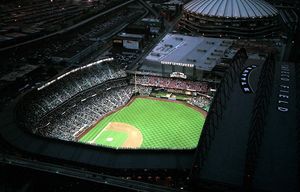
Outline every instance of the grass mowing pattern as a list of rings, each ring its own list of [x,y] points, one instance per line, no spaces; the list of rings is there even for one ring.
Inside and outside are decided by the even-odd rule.
[[[136,98],[131,104],[114,113],[111,114],[100,121],[96,126],[80,139],[80,142],[87,142],[93,140],[109,122],[120,122],[130,124],[134,126],[140,130],[143,136],[143,142],[140,148],[143,149],[151,148],[160,149],[189,149],[196,148],[205,119],[203,115],[198,111],[185,105],[180,103],[155,100],[143,98]],[[105,138],[101,139],[97,139],[95,144],[104,145]]]
[[[119,147],[124,143],[127,138],[127,134],[122,132],[108,130],[104,130],[98,137],[95,141],[95,143],[114,148],[118,148]]]

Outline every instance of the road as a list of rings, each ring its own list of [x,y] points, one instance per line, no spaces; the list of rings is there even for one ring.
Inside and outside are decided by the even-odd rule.
[[[117,9],[135,1],[137,0],[129,0],[124,3],[114,7],[110,9],[100,13],[96,15],[78,23],[69,27],[56,32],[54,32],[44,36],[31,40],[21,43],[3,48],[0,49],[0,53],[2,51],[5,51],[14,48],[32,43],[58,35],[68,32],[85,24],[93,20],[110,12],[117,10]]]
[[[125,24],[121,25],[118,27],[102,35],[101,36],[100,38],[103,43],[104,41],[104,46],[100,47],[102,48],[98,50],[87,59],[83,62],[80,63],[89,63],[96,60],[100,59],[102,57],[103,53],[107,51],[112,48],[112,43],[111,38],[115,35],[120,32],[126,27],[133,22],[126,22]],[[145,9],[146,11],[141,17],[136,20],[139,20],[145,17],[149,12],[147,9]]]

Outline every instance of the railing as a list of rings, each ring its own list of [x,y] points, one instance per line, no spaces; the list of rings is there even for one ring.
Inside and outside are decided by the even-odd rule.
[[[247,149],[245,165],[244,176],[244,185],[246,189],[250,189],[252,184],[253,176],[255,171],[256,163],[257,158],[262,141],[264,133],[264,127],[266,119],[268,108],[270,101],[270,95],[272,94],[273,80],[274,79],[275,63],[274,55],[270,54],[267,58],[263,65],[259,79],[256,94],[254,100],[254,105],[252,111],[251,123],[249,131],[249,136],[247,145]]]
[[[195,154],[194,161],[192,167],[190,176],[193,178],[197,176],[202,167],[204,163],[211,145],[214,139],[215,134],[216,130],[219,126],[220,121],[222,118],[223,112],[225,108],[227,100],[229,100],[231,91],[234,84],[238,79],[244,63],[248,56],[244,48],[238,51],[234,57],[228,69],[225,73],[225,75],[223,79],[219,85],[216,93],[214,97],[209,111],[205,121]]]

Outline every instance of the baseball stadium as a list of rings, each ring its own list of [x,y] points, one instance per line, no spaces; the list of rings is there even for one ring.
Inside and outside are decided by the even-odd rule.
[[[4,110],[0,117],[6,123],[1,130],[1,134],[12,145],[14,150],[31,155],[33,154],[40,160],[57,164],[66,164],[78,174],[83,174],[91,179],[100,178],[102,182],[112,183],[115,187],[120,181],[124,181],[124,186],[141,190],[145,189],[158,191],[167,186],[176,185],[177,188],[183,188],[183,181],[193,186],[202,185],[209,186],[207,179],[211,179],[224,189],[228,187],[219,182],[226,181],[230,189],[235,189],[243,183],[252,180],[255,161],[259,153],[256,148],[256,140],[248,140],[249,134],[258,139],[262,139],[261,132],[256,128],[262,126],[261,121],[252,121],[251,119],[265,118],[262,112],[266,110],[272,82],[279,87],[278,82],[284,79],[285,83],[289,83],[286,78],[282,78],[280,70],[288,72],[288,68],[294,66],[284,63],[275,63],[269,56],[264,60],[248,59],[245,49],[239,49],[229,66],[223,80],[218,84],[218,91],[214,93],[214,87],[211,82],[203,81],[194,81],[177,77],[164,76],[147,72],[134,73],[122,70],[113,58],[107,58],[67,71],[56,76],[51,80],[26,92]],[[275,112],[278,116],[277,121],[272,121],[267,125],[274,128],[278,122],[282,125],[287,122],[279,118],[281,111],[287,112],[289,106],[284,104],[275,107],[279,102],[275,99],[269,101],[272,108],[278,108]],[[259,161],[260,167],[256,169],[259,175],[262,168],[266,166],[265,162]],[[55,174],[66,174],[60,166],[55,169]],[[279,174],[275,174],[271,177],[285,179]],[[287,183],[294,183],[294,179],[283,181]],[[284,174],[294,175],[291,169]],[[275,90],[271,98],[278,98]],[[285,170],[286,166],[281,166],[277,164],[279,169]],[[274,153],[266,148],[264,153]],[[148,183],[141,185],[140,180]],[[151,185],[150,182],[161,185]],[[80,169],[73,169],[79,165]],[[243,180],[243,173],[247,175]],[[290,86],[295,86],[293,81]],[[146,188],[150,185],[151,189]],[[235,133],[239,134],[238,138]]]
[[[7,126],[7,138],[14,140],[17,148],[39,155],[40,157],[55,158],[59,157],[67,162],[86,165],[93,170],[97,167],[108,175],[135,179],[140,178],[148,178],[173,184],[175,175],[179,174],[181,179],[189,176],[195,152],[201,139],[207,115],[214,97],[213,84],[205,81],[195,81],[177,77],[164,76],[157,74],[144,72],[134,73],[123,69],[114,58],[104,58],[80,67],[74,68],[59,74],[43,84],[22,94],[6,114],[14,114],[9,117],[2,117],[10,122],[13,118],[14,123]],[[23,143],[27,141],[30,141],[31,148]],[[49,147],[40,147],[45,145]]]
[[[29,1],[5,0],[0,5],[0,165],[0,188],[9,191],[111,191],[147,191],[151,192],[206,191],[284,191],[288,192],[299,191],[300,155],[300,103],[299,30],[299,4],[286,4],[297,0],[177,0],[39,0]]]
[[[29,130],[37,135],[69,141],[115,149],[138,149],[149,150],[154,149],[161,150],[188,150],[195,149],[198,143],[204,123],[207,111],[211,102],[211,96],[209,96],[209,84],[205,82],[194,82],[186,80],[168,78],[164,77],[126,74],[126,72],[113,67],[113,61],[110,59],[105,59],[97,63],[93,63],[77,69],[65,73],[53,80],[38,88],[35,96],[29,96],[30,98],[35,97],[40,98],[37,100],[31,100],[29,111],[33,111],[37,114],[31,114],[26,118],[27,123],[31,125]],[[51,103],[52,94],[48,94],[51,88],[55,89],[53,95],[60,95],[59,91],[68,92],[69,95],[77,91],[80,93],[79,97],[72,98],[64,103],[66,106],[60,107],[60,103]],[[107,69],[111,79],[97,85],[101,80],[92,73],[103,70],[103,67]],[[82,92],[81,90],[90,85],[95,82],[97,88],[92,88]],[[74,76],[83,78],[83,81],[71,82]],[[47,112],[49,109],[53,108],[57,105],[56,110]],[[70,86],[69,88],[61,87],[59,84]],[[95,78],[87,81],[84,78]],[[60,102],[67,98],[61,97]],[[40,97],[40,94],[45,94],[45,97]],[[35,119],[41,119],[37,123]]]

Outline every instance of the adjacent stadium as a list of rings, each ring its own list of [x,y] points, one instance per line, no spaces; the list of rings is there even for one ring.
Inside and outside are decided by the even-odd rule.
[[[191,149],[196,147],[205,119],[202,113],[190,106],[181,102],[168,101],[159,99],[147,98],[133,98],[126,106],[121,108],[100,120],[93,128],[80,138],[80,141],[85,143],[94,144],[116,148],[126,147],[124,148],[159,149]]]
[[[263,0],[233,0],[235,1],[227,0],[194,0],[184,5],[183,16],[178,25],[179,28],[188,32],[199,34],[205,36],[209,33],[209,36],[224,37],[243,38],[256,37],[254,38],[265,37],[271,35],[271,36],[280,29],[279,14],[278,10],[275,7]]]

